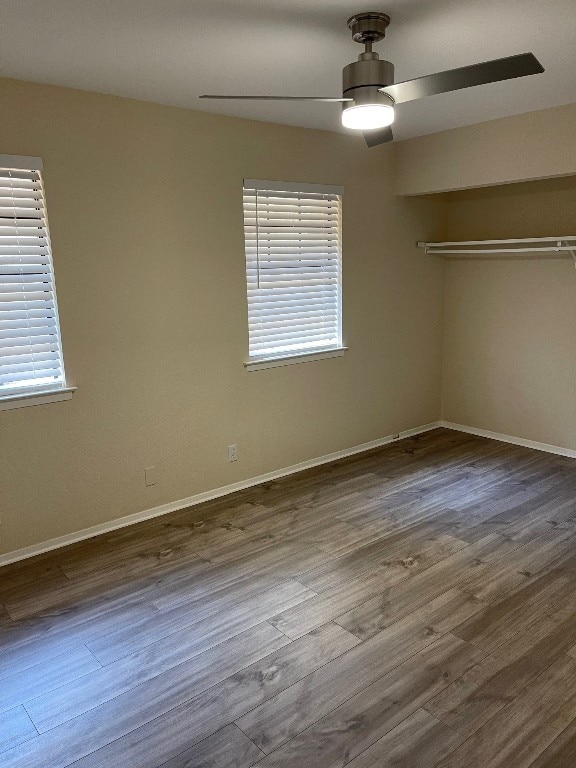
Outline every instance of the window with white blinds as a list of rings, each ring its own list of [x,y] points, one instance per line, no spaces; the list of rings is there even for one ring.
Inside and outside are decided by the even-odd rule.
[[[0,399],[16,395],[54,391],[65,387],[65,382],[49,235],[41,173],[41,159],[0,155]]]
[[[342,349],[341,286],[341,216],[342,188],[338,187],[245,179],[243,196],[246,258],[249,334],[249,364],[264,359],[287,358]]]

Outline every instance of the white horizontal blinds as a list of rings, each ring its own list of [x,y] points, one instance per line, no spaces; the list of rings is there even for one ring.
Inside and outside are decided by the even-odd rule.
[[[290,355],[341,347],[341,255],[340,230],[341,189],[298,184],[246,180],[244,188],[244,212],[249,328],[249,358]]]
[[[64,386],[64,376],[51,254],[42,183],[38,163],[30,162],[28,168],[0,167],[0,396]]]

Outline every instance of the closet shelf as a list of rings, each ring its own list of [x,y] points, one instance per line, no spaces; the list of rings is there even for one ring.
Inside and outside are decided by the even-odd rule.
[[[557,237],[509,239],[432,242],[418,241],[417,246],[423,248],[427,254],[440,256],[448,258],[453,257],[461,258],[467,256],[472,258],[488,255],[510,257],[526,254],[533,254],[537,259],[538,255],[542,257],[573,258],[576,265],[576,236],[559,236]]]

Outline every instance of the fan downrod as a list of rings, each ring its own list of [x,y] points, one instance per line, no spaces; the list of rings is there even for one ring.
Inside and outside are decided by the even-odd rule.
[[[386,14],[379,12],[365,12],[352,16],[347,23],[352,33],[353,40],[364,45],[371,46],[375,42],[382,40],[385,36],[385,32],[390,23],[390,17]]]

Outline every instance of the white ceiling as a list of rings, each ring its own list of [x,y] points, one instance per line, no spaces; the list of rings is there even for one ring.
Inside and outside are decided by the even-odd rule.
[[[132,97],[155,102],[275,122],[341,131],[338,104],[204,102],[197,98],[203,93],[341,96],[341,69],[359,55],[361,47],[353,42],[345,21],[350,15],[367,10],[382,10],[393,19],[385,40],[375,46],[381,56],[396,64],[396,81],[526,51],[533,51],[547,70],[544,74],[433,97],[397,107],[395,137],[405,138],[543,108],[576,102],[576,0],[383,0],[377,4],[355,0],[0,0],[0,75]]]

